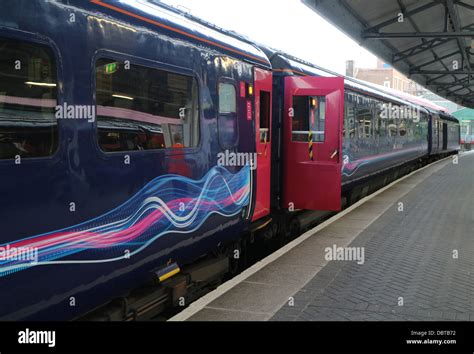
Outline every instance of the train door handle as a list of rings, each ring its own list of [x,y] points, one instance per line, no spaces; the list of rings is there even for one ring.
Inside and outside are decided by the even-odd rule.
[[[336,155],[337,157],[337,155],[339,151],[336,149],[331,156],[330,159],[333,159]]]

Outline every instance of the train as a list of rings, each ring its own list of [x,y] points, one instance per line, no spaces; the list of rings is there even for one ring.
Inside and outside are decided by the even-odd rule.
[[[187,304],[210,284],[218,284],[224,274],[235,272],[249,243],[297,234],[302,229],[301,216],[313,212],[338,210],[402,175],[432,161],[459,152],[459,121],[426,101],[403,97],[352,78],[342,76],[206,22],[177,9],[152,0],[50,0],[2,0],[0,15],[0,226],[0,320],[64,320],[83,319],[130,320],[147,317],[148,310]]]

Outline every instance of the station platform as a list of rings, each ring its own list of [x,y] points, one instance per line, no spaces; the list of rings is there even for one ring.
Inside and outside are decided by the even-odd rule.
[[[367,197],[313,229],[197,301],[174,317],[170,321],[363,321],[430,321],[447,320],[474,321],[474,153],[460,154],[457,165],[450,157],[420,169]],[[359,258],[350,260],[331,259],[341,248],[359,251]]]

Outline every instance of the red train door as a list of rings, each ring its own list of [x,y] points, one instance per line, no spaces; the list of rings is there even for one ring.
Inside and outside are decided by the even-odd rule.
[[[284,148],[284,206],[288,208],[312,210],[325,210],[340,211],[341,194],[342,142],[342,134],[344,107],[344,78],[311,77],[285,77]]]
[[[252,222],[270,214],[270,185],[271,163],[271,113],[272,91],[272,72],[255,68],[255,107],[256,115],[255,126],[257,161],[257,178],[256,201]]]

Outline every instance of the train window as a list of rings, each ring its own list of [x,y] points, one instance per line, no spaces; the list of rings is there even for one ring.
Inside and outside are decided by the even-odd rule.
[[[270,109],[271,105],[270,98],[270,93],[265,91],[260,91],[260,143],[266,143],[270,142],[270,130],[269,132],[270,124]]]
[[[222,148],[227,149],[234,147],[238,141],[238,130],[237,107],[237,98],[236,89],[233,84],[225,82],[220,82],[218,87],[219,99],[219,107],[218,126],[219,142]]]
[[[387,135],[387,120],[384,114],[384,110],[385,108],[384,103],[380,102],[382,101],[377,101],[376,111],[377,123],[377,134],[379,137],[379,139],[384,139]]]
[[[292,139],[292,141],[299,142],[307,142],[311,140],[314,142],[325,142],[325,126],[326,104],[325,96],[293,96]]]
[[[219,83],[219,113],[221,114],[236,113],[236,109],[237,105],[236,100],[236,90],[234,85],[227,83]]]
[[[292,129],[292,141],[298,141],[302,142],[309,141],[308,135],[309,131],[309,97],[305,96],[293,96],[293,106]]]
[[[324,142],[325,138],[325,122],[326,108],[326,104],[325,97],[318,97],[316,102],[318,102],[316,109],[316,132],[313,132],[314,136],[316,139],[313,141]]]
[[[344,130],[344,138],[346,138],[353,139],[355,135],[355,108],[354,104],[347,101],[346,101],[345,105],[345,109]]]
[[[392,112],[388,111],[387,126],[387,133],[388,137],[392,138],[397,136],[398,134],[398,124],[399,126],[398,120]],[[396,109],[396,107],[393,107],[393,109]]]
[[[396,121],[394,119],[390,119],[389,121],[388,128],[388,136],[391,137],[396,137],[397,135],[397,128]]]
[[[42,45],[9,39],[0,38],[0,159],[15,159],[18,155],[22,158],[43,157],[52,155],[58,148],[58,135],[57,120],[55,116],[55,108],[57,104],[57,83],[56,66],[53,52],[48,48]]]
[[[409,125],[409,121],[405,119],[400,119],[399,122],[399,135],[402,137],[406,136],[409,128],[408,123]]]
[[[418,131],[418,136],[426,138],[428,136],[429,116],[424,112],[420,112],[420,118],[419,122],[416,122],[416,127]]]
[[[361,139],[370,139],[372,136],[372,110],[366,107],[360,106],[358,106],[357,109],[356,117],[356,121],[358,125],[358,138]]]
[[[96,63],[96,91],[98,138],[101,149],[106,152],[145,150],[155,150],[169,148],[178,148],[197,147],[199,140],[199,117],[198,88],[196,79],[192,77],[162,70],[132,64],[128,67],[112,59],[99,59]]]

